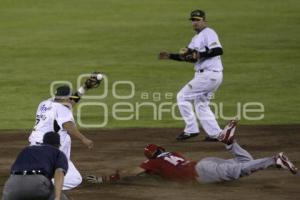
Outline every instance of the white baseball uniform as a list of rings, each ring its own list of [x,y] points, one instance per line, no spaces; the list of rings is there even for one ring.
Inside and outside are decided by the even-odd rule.
[[[29,138],[30,145],[35,145],[43,142],[43,137],[45,133],[56,130],[53,128],[58,125],[60,129],[58,133],[60,134],[60,144],[61,142],[60,150],[65,153],[66,157],[68,158],[68,162],[69,168],[65,176],[63,186],[63,190],[68,190],[76,187],[82,182],[82,178],[79,172],[76,168],[73,163],[70,159],[71,149],[71,139],[67,131],[63,129],[62,124],[70,121],[75,123],[73,115],[71,109],[64,105],[60,103],[56,102],[52,99],[47,100],[43,101],[39,104],[36,114],[36,123],[32,132]]]
[[[194,67],[195,71],[194,78],[187,84],[183,87],[177,95],[177,101],[181,115],[185,121],[186,125],[184,131],[186,133],[198,133],[199,129],[196,116],[193,110],[193,102],[194,104],[195,110],[198,118],[202,126],[208,135],[213,138],[217,138],[221,131],[221,130],[215,118],[214,113],[210,110],[209,104],[213,94],[218,88],[221,85],[223,77],[223,68],[220,56],[216,56],[214,57],[201,59],[196,62]],[[220,43],[219,39],[216,33],[212,28],[206,27],[199,33],[194,36],[188,46],[189,49],[197,50],[199,52],[205,52],[208,47],[210,49],[218,47],[222,47]]]

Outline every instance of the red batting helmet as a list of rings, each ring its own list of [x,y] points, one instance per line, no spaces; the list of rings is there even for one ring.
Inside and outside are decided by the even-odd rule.
[[[165,150],[164,148],[155,144],[148,144],[144,149],[144,154],[147,158],[151,159],[156,157],[158,152],[164,152]]]

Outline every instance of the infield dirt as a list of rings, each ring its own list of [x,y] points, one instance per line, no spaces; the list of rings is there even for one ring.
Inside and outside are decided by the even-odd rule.
[[[84,182],[77,188],[67,193],[72,199],[79,200],[93,199],[114,200],[118,199],[131,200],[159,200],[163,199],[182,200],[197,200],[201,199],[210,200],[226,199],[235,200],[248,200],[252,199],[269,200],[296,200],[300,199],[300,174],[293,175],[286,171],[275,168],[271,168],[233,182],[214,184],[202,185],[195,183],[184,184],[167,182],[159,179],[149,178],[143,178],[136,180],[126,180],[118,183],[106,185],[92,185]],[[126,170],[139,165],[144,160],[143,151],[144,146],[149,143],[156,143],[161,145],[171,151],[177,151],[183,153],[188,157],[197,160],[207,156],[216,156],[226,158],[232,157],[225,149],[223,144],[215,142],[203,142],[204,134],[190,140],[183,142],[178,142],[174,139],[181,129],[152,129],[124,129],[102,130],[83,130],[81,131],[94,140],[95,146],[93,150],[89,150],[77,140],[73,138],[72,149],[72,159],[75,164],[82,174],[84,176],[88,174],[103,175],[113,173],[116,169]],[[239,126],[236,133],[238,142],[256,158],[274,155],[281,151],[286,152],[290,159],[299,167],[300,165],[300,125],[276,125],[272,126]],[[1,154],[0,177],[0,190],[2,191],[4,183],[9,174],[9,169],[19,151],[27,144],[28,131],[22,131],[10,132],[2,131],[0,135]]]

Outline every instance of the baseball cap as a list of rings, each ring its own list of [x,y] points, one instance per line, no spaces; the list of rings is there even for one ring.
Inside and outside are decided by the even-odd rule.
[[[205,16],[205,12],[202,10],[196,9],[198,10],[194,10],[191,12],[189,20],[196,19],[200,19],[198,20],[202,19],[205,19],[206,17]]]
[[[54,132],[48,132],[44,135],[43,140],[43,144],[46,144],[51,145],[57,147],[61,146],[60,145],[60,135],[58,133]]]
[[[59,99],[60,98],[65,98],[78,99],[79,97],[72,94],[71,88],[69,86],[65,85],[61,86],[56,89],[55,95],[55,98]]]

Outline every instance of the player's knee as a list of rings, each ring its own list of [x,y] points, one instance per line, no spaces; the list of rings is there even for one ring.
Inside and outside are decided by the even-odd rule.
[[[76,182],[75,180],[76,187],[82,183],[82,177],[80,174],[77,178],[76,176]]]
[[[80,173],[77,173],[79,174],[75,174],[77,175],[73,177],[73,181],[74,185],[78,186],[79,185],[82,183],[82,177]]]
[[[195,109],[201,112],[203,112],[207,110],[208,108],[209,110],[209,106],[208,102],[197,101],[196,103],[195,101]]]
[[[70,190],[75,188],[81,184],[82,182],[82,176],[79,174],[75,176],[71,176],[73,177],[66,180],[66,178],[63,185],[63,190]]]

